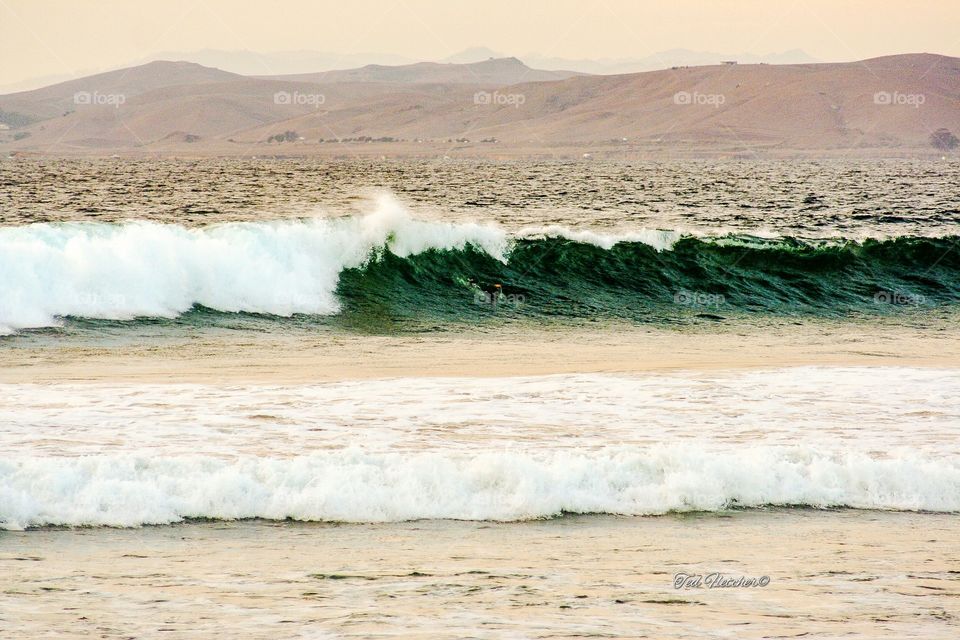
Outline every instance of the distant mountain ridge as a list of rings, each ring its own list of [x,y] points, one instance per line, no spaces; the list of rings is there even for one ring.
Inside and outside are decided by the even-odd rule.
[[[451,83],[496,84],[500,85],[565,79],[579,74],[562,70],[548,71],[530,68],[516,57],[490,59],[467,63],[447,63],[425,62],[397,66],[369,65],[360,68],[312,73],[260,77],[278,80],[321,83],[348,82]]]
[[[255,52],[257,51],[204,49],[197,51],[172,51],[158,52],[138,62],[142,64],[155,60],[181,60],[193,62],[205,66],[223,69],[242,75],[286,75],[355,68],[372,64],[387,65],[401,65],[414,63],[418,61],[403,56],[376,52],[349,54],[315,51]]]
[[[820,61],[799,49],[764,54],[699,51],[680,48],[657,52],[644,56],[613,59],[574,59],[529,52],[523,54],[499,52],[485,46],[473,46],[436,61],[441,64],[467,64],[502,58],[517,58],[531,68],[549,71],[567,71],[585,74],[618,74],[665,69],[673,66],[718,64],[724,60],[736,60],[743,64],[805,64]],[[405,57],[379,53],[335,54],[327,52],[301,51],[263,53],[247,51],[227,51],[207,49],[198,51],[160,52],[149,59],[184,60],[241,74],[263,76],[306,74],[358,68],[371,65],[386,66],[412,65],[418,62]]]
[[[736,61],[741,64],[808,64],[820,61],[799,49],[767,54],[740,53],[736,54],[701,51],[678,48],[654,53],[644,57],[613,59],[574,59],[531,53],[517,56],[531,67],[547,70],[568,70],[584,74],[611,75],[667,69],[676,66],[705,66],[719,64],[723,61]],[[444,59],[443,62],[468,63],[490,58],[506,57],[505,55],[485,47],[471,47]]]

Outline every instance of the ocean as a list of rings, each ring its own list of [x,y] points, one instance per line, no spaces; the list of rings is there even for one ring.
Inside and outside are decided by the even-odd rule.
[[[312,160],[58,160],[0,160],[0,627],[16,636],[207,637],[213,632],[248,637],[714,637],[721,626],[740,636],[955,637],[960,555],[960,171],[954,161],[790,162],[727,160],[647,163]]]

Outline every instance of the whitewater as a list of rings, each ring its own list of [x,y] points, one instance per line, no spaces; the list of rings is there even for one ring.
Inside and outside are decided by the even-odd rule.
[[[515,521],[555,517],[568,513],[601,513],[636,516],[774,506],[960,512],[960,371],[901,367],[798,367],[771,370],[629,375],[563,375],[516,378],[432,378],[353,381],[309,385],[7,384],[0,389],[0,510],[0,528],[15,529],[51,525],[124,527],[179,522],[186,519],[264,519],[351,522],[385,522],[426,519]],[[896,401],[879,402],[897,387]]]

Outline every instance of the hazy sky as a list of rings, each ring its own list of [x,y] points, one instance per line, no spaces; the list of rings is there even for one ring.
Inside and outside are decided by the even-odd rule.
[[[613,58],[642,57],[661,50],[679,48],[730,53],[768,53],[798,48],[823,61],[851,60],[892,53],[925,51],[960,56],[960,0],[802,0],[631,0],[336,0],[236,0],[0,0],[0,86],[33,78],[98,71],[137,61],[159,51],[187,51],[207,48],[264,51],[310,50],[343,53],[389,53],[419,59],[440,59],[470,46],[484,46],[512,55],[535,53],[566,58]]]

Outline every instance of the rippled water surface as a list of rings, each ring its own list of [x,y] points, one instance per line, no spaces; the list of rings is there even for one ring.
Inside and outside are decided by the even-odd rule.
[[[602,227],[649,227],[673,229],[728,229],[745,232],[768,229],[783,235],[815,236],[916,235],[955,233],[960,220],[960,165],[954,161],[792,162],[689,161],[634,164],[536,162],[482,163],[426,161],[327,161],[314,159],[102,160],[17,160],[0,161],[0,225],[72,220],[113,221],[134,218],[194,225],[233,220],[300,217],[324,212],[330,216],[363,212],[368,196],[382,189],[393,193],[421,214],[456,220],[471,219],[493,220],[510,228],[544,224]]]

